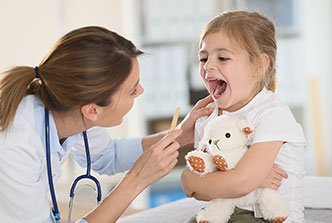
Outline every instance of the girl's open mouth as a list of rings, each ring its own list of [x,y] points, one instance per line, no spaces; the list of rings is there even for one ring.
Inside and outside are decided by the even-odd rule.
[[[208,81],[210,88],[210,93],[212,93],[213,97],[216,99],[220,98],[225,91],[227,87],[227,83],[223,80],[219,79],[212,78],[214,79],[209,78]]]

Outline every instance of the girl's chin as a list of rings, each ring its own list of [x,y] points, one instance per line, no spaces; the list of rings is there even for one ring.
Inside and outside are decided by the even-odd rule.
[[[227,109],[229,105],[228,105],[226,101],[225,101],[220,98],[218,99],[214,99],[214,101],[217,107],[223,110]]]

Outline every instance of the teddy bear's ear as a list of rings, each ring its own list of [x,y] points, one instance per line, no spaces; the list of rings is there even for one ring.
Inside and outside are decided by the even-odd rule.
[[[253,129],[249,127],[244,127],[243,129],[242,127],[242,132],[247,136],[253,133]]]
[[[244,135],[248,136],[252,134],[254,131],[254,130],[251,124],[244,118],[238,118],[238,125]]]

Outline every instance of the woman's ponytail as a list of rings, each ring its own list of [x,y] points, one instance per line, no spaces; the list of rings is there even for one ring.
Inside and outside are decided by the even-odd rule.
[[[4,73],[0,82],[0,131],[8,130],[15,116],[16,111],[20,103],[24,96],[32,94],[37,96],[46,108],[53,112],[63,113],[77,110],[82,106],[87,104],[94,103],[99,106],[106,106],[110,104],[112,97],[120,88],[130,74],[133,64],[133,59],[142,54],[143,54],[132,42],[114,32],[98,26],[89,26],[76,29],[68,33],[59,40],[54,47],[40,64],[39,68],[23,66],[16,67]]]
[[[35,73],[34,68],[25,66],[19,66],[9,70],[3,73],[0,82],[0,131],[6,131],[10,126],[14,118],[17,109],[20,103],[24,96],[28,94],[35,94],[39,87],[38,84],[38,80],[34,80],[35,78]]]

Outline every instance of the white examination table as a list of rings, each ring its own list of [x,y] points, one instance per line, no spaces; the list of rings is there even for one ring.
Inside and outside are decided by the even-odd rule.
[[[305,215],[305,223],[332,223],[332,177],[328,177],[306,176],[304,180],[304,193]],[[190,198],[186,198],[184,199],[170,203],[151,209],[121,218],[118,222],[119,223],[182,223],[191,216],[198,212],[202,207],[206,206],[206,203]]]

